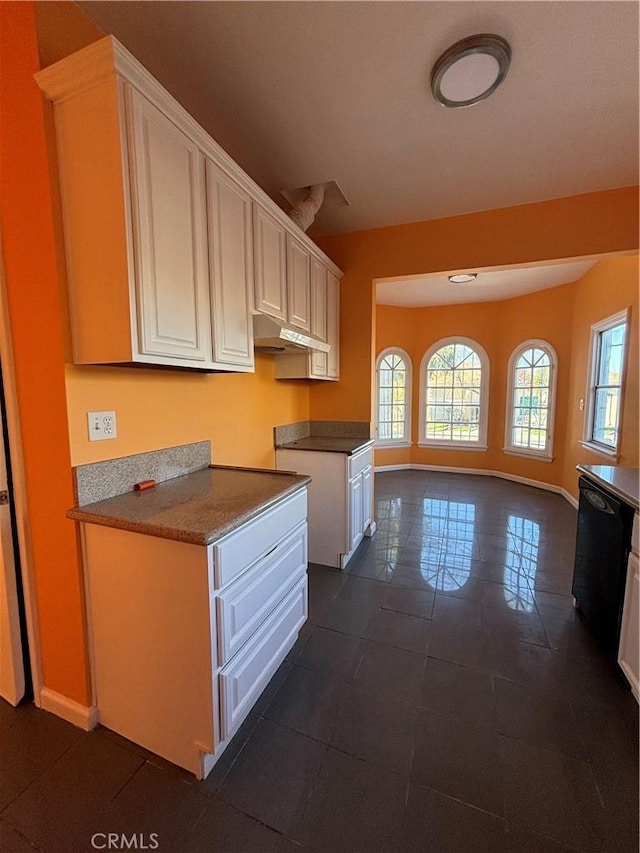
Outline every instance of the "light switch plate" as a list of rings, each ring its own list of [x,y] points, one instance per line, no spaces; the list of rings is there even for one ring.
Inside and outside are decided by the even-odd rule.
[[[115,411],[102,411],[98,412],[87,412],[89,440],[94,441],[113,439],[117,437],[117,424]]]

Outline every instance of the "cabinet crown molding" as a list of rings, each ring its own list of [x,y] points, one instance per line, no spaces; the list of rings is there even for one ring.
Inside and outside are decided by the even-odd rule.
[[[344,274],[334,263],[235,162],[212,138],[208,133],[152,75],[114,36],[108,35],[75,53],[36,73],[34,77],[47,99],[55,104],[64,101],[118,76],[125,80],[151,101],[170,119],[187,133],[204,154],[212,158],[232,179],[238,183],[284,227],[293,237],[299,241],[335,275],[339,278]]]

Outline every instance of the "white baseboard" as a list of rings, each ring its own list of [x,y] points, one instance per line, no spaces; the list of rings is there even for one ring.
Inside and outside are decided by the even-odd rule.
[[[96,706],[85,706],[46,687],[40,691],[40,707],[56,715],[78,727],[86,731],[91,731],[98,723],[98,711]]]
[[[562,488],[558,491],[577,511],[579,504],[578,500],[571,495],[566,489]]]
[[[496,470],[421,464],[412,464],[381,466],[375,466],[375,473],[399,470],[414,470],[437,471],[448,473],[456,473],[494,477],[511,481],[559,494],[567,500],[577,510],[578,502],[567,490],[560,486]]]

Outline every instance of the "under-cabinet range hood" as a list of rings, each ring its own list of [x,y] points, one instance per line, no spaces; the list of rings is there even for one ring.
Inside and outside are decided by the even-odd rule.
[[[253,317],[254,342],[254,349],[258,352],[264,352],[273,354],[288,353],[308,349],[329,353],[331,348],[329,344],[312,335],[298,330],[279,320],[260,314]]]

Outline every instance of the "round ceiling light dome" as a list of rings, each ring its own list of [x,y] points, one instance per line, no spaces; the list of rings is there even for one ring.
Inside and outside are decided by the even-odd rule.
[[[511,62],[511,50],[507,41],[499,36],[491,34],[478,34],[466,38],[454,44],[440,56],[433,68],[431,75],[431,89],[436,100],[444,106],[455,108],[470,106],[486,98],[493,93],[506,77]]]
[[[473,281],[477,278],[477,273],[463,273],[459,274],[449,275],[448,278],[450,282],[456,284],[460,284],[469,283]]]

